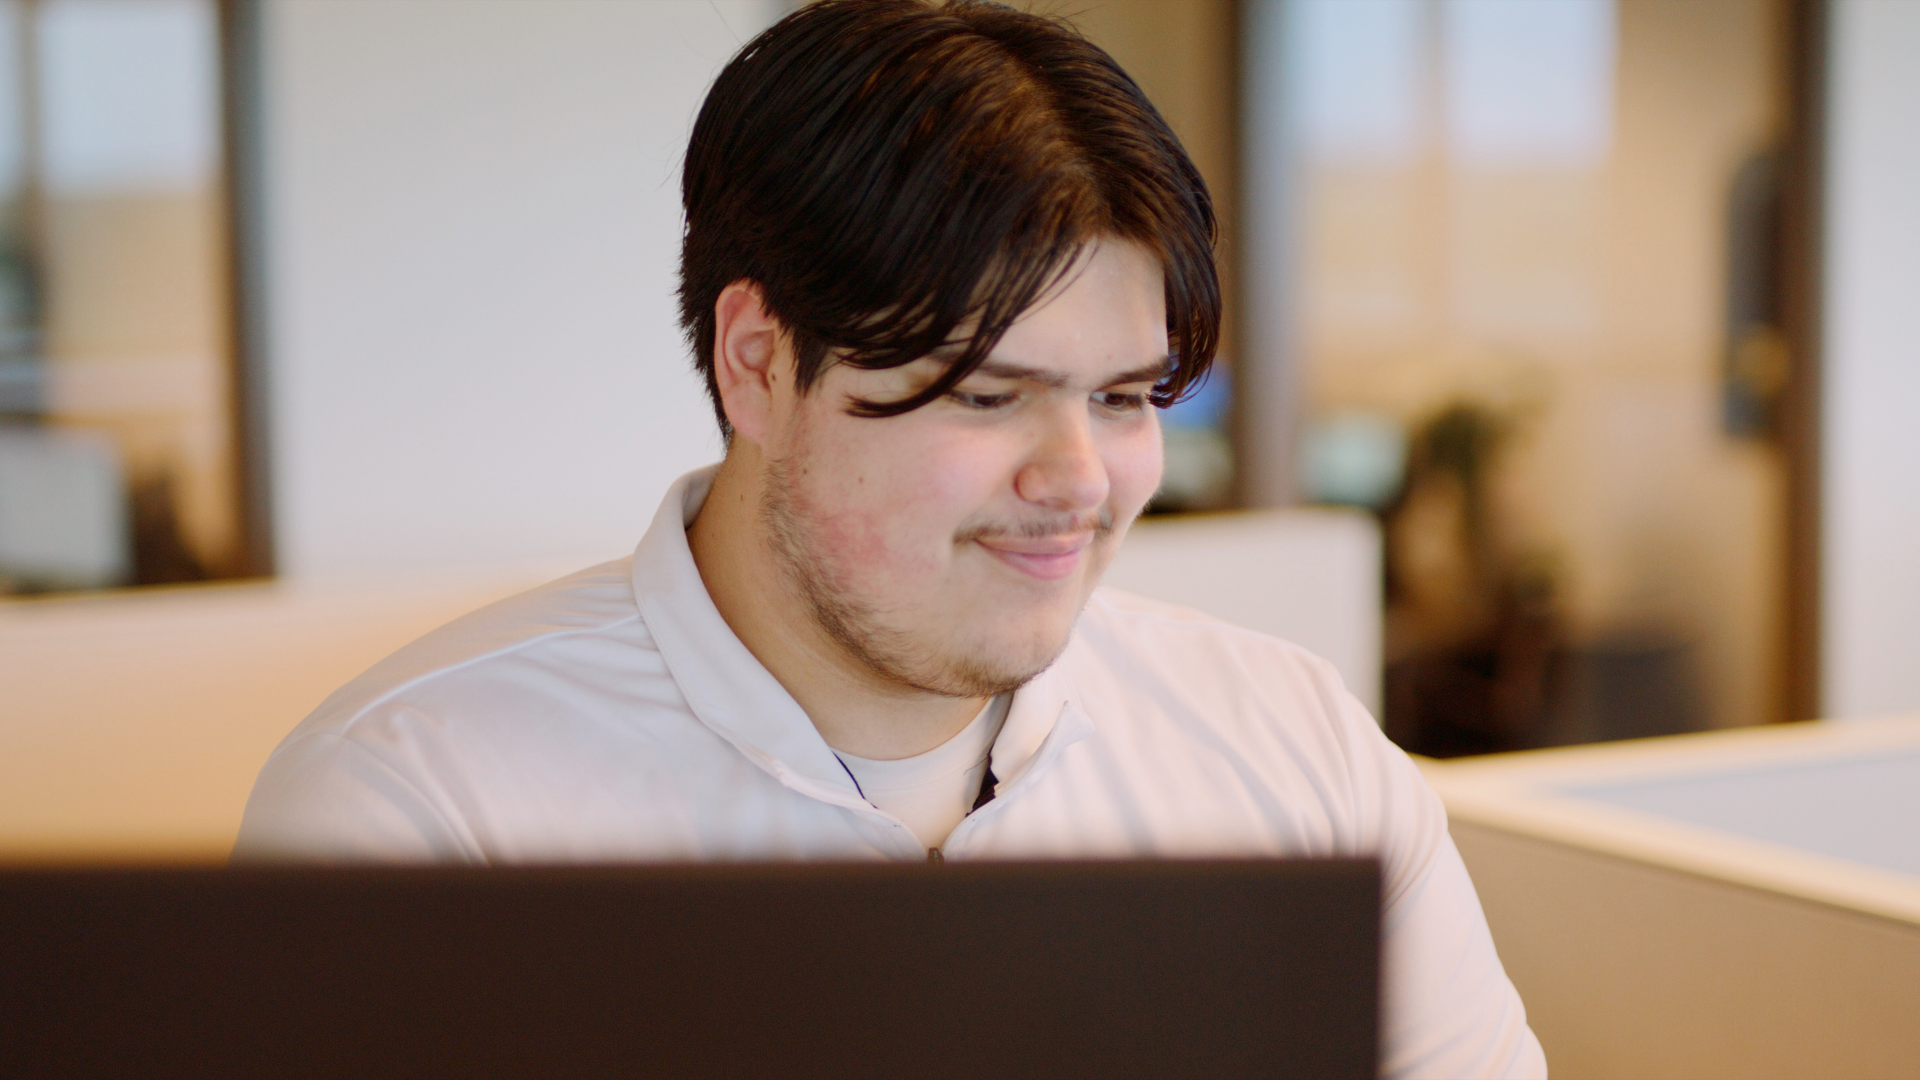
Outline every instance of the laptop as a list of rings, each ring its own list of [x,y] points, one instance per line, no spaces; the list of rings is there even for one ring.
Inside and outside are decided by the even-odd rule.
[[[371,1077],[1116,1077],[1369,1077],[1376,1074],[1381,886],[1376,863],[1362,860],[1004,863],[925,865],[763,864],[513,868],[19,869],[0,871],[0,1074],[19,1076]]]

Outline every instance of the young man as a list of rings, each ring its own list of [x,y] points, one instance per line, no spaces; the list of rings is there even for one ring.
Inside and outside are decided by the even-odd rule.
[[[1160,480],[1161,446],[1155,410],[1204,376],[1219,332],[1211,205],[1200,177],[1137,87],[1102,52],[1062,25],[990,4],[831,0],[800,10],[747,46],[717,79],[693,131],[684,174],[683,317],[729,444],[724,462],[678,481],[634,555],[472,614],[404,649],[331,697],[271,757],[250,799],[235,858],[443,861],[889,859],[1373,854],[1386,879],[1386,1071],[1393,1076],[1521,1076],[1545,1071],[1434,796],[1322,661],[1278,640],[1095,587],[1103,569]]]

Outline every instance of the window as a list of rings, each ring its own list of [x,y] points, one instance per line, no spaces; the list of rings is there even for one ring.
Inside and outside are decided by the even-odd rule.
[[[0,3],[0,592],[23,593],[239,576],[254,568],[239,446],[235,279],[223,98],[223,8],[211,0],[6,0]]]

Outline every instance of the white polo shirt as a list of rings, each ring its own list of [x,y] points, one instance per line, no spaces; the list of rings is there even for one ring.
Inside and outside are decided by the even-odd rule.
[[[734,635],[707,595],[684,533],[712,482],[709,468],[678,481],[631,559],[593,568],[470,614],[402,649],[332,695],[284,741],[265,765],[247,805],[234,859],[504,863],[651,860],[925,860],[929,854],[907,823],[871,805],[800,707]],[[995,796],[959,822],[940,848],[945,859],[1376,855],[1384,872],[1383,1075],[1398,1077],[1544,1076],[1544,1057],[1500,964],[1438,799],[1322,660],[1289,643],[1105,588],[1092,598],[1059,660],[1015,694],[990,753]]]

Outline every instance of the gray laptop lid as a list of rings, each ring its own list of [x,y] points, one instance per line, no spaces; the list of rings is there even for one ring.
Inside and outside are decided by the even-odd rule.
[[[649,1077],[1374,1076],[1376,1056],[1380,881],[1372,861],[1288,861],[1000,864],[926,866],[783,864],[473,870],[434,869],[18,870],[0,872],[0,1072],[12,1076],[113,1075],[225,1077],[645,1076]]]

